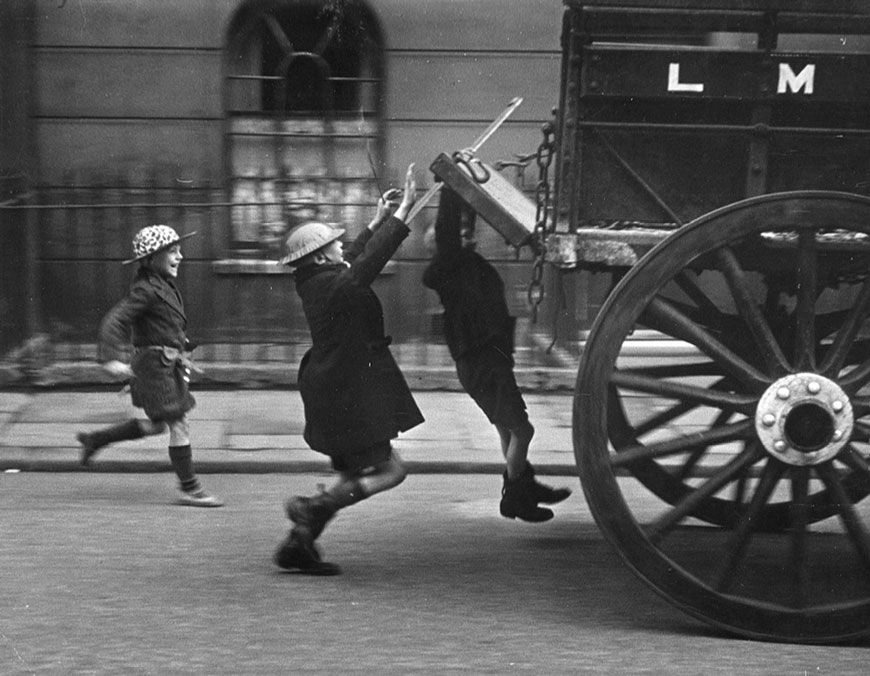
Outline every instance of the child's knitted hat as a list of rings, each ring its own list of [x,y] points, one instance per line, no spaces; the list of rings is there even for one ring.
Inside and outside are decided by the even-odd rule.
[[[132,243],[134,257],[122,263],[126,265],[145,258],[196,234],[196,232],[191,232],[180,237],[173,228],[165,225],[159,224],[144,227],[135,236]]]

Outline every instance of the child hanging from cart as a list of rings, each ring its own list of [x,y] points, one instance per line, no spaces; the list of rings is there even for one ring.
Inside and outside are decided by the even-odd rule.
[[[515,320],[509,313],[504,294],[504,284],[495,268],[475,250],[475,213],[449,187],[443,186],[435,226],[426,233],[431,248],[433,236],[435,253],[423,276],[424,285],[436,291],[444,308],[444,332],[447,345],[455,364],[460,383],[497,429],[506,464],[500,509],[502,516],[533,522],[547,521],[554,516],[553,511],[538,504],[555,504],[568,498],[572,491],[566,488],[555,489],[538,482],[526,455],[535,430],[528,418],[525,402],[515,380],[513,359]]]
[[[99,357],[106,371],[118,379],[129,379],[133,405],[143,409],[147,419],[132,418],[119,424],[95,431],[78,433],[77,438],[81,445],[81,464],[86,466],[100,449],[112,443],[159,434],[169,429],[169,457],[179,482],[179,504],[200,507],[220,507],[223,503],[204,489],[194,470],[187,414],[196,404],[188,386],[191,368],[189,354],[193,347],[184,334],[187,322],[181,295],[174,283],[182,258],[180,242],[196,233],[179,236],[174,229],[165,225],[151,225],[140,230],[133,240],[134,257],[123,264],[138,262],[139,267],[127,295],[106,314],[101,323],[99,334]],[[128,364],[121,360],[132,338],[133,360]]]

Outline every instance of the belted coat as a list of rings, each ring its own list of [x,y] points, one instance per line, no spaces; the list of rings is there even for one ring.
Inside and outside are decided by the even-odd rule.
[[[312,449],[333,456],[357,452],[376,443],[390,440],[423,422],[423,417],[389,348],[390,338],[385,335],[383,308],[371,285],[410,231],[402,221],[390,216],[375,232],[366,227],[345,252],[345,263],[307,266],[295,271],[295,283],[309,327],[313,344],[301,360],[298,381],[306,418],[304,438]]]
[[[195,400],[189,390],[189,363],[184,354],[190,347],[185,333],[187,320],[181,295],[172,281],[142,266],[138,271],[131,284],[128,294],[105,315],[99,327],[100,361],[123,360],[128,346],[132,343],[134,350],[131,367],[135,375],[130,384],[132,404],[143,409],[148,417],[155,421],[170,421],[178,419],[195,406]]]

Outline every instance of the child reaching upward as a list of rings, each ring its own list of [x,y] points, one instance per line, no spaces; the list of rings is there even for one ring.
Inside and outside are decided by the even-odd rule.
[[[286,241],[287,254],[281,261],[294,269],[295,284],[311,334],[313,346],[303,357],[299,370],[299,388],[305,411],[305,440],[312,449],[328,455],[338,476],[334,486],[316,496],[291,496],[284,508],[294,527],[273,556],[278,567],[313,575],[338,575],[339,566],[322,560],[315,542],[337,511],[401,484],[407,472],[392,446],[391,440],[424,421],[389,347],[390,339],[385,333],[383,308],[371,285],[410,231],[404,221],[414,203],[416,186],[411,165],[406,172],[403,199],[397,207],[393,200],[399,191],[389,191],[380,198],[375,218],[350,245],[345,253],[340,239],[345,231],[311,221],[292,230]]]

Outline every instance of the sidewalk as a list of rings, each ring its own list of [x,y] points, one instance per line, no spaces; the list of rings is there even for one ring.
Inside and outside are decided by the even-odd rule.
[[[0,391],[0,471],[170,472],[166,435],[121,443],[101,451],[86,469],[80,466],[76,431],[88,431],[138,414],[129,403],[129,395],[119,395],[109,388],[94,392],[59,391],[50,389],[33,391]],[[260,389],[194,390],[199,405],[189,414],[195,462],[200,473],[232,472],[245,473],[330,471],[327,457],[310,450],[302,438],[304,420],[300,395],[296,389]],[[497,433],[466,393],[456,391],[415,391],[415,398],[427,422],[399,437],[393,445],[412,473],[500,473],[504,470]],[[548,392],[537,390],[525,394],[531,420],[537,429],[530,451],[530,460],[540,474],[575,475],[571,427],[572,395],[566,388]]]

